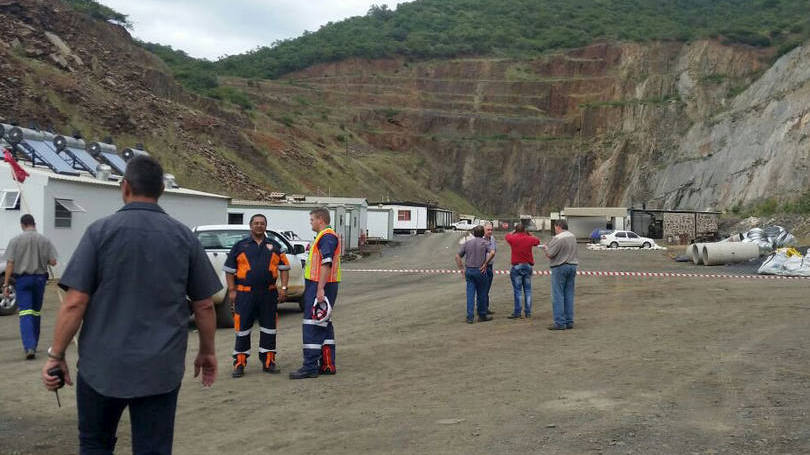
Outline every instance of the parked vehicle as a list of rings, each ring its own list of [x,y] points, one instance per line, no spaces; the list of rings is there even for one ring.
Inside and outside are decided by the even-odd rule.
[[[452,224],[453,229],[456,230],[468,231],[473,229],[473,228],[479,224],[474,224],[472,223],[468,220],[462,220],[460,221]]]
[[[304,251],[308,253],[309,251],[311,242],[300,238],[295,232],[291,231],[282,231],[281,233],[294,247],[297,245],[301,245],[304,247]],[[301,259],[302,266],[304,266],[306,259],[305,254]]]
[[[631,231],[627,231],[618,230],[601,235],[600,245],[612,248],[625,247],[631,247],[650,248],[655,244],[654,240],[646,237],[642,237]]]
[[[233,317],[228,299],[227,286],[225,273],[222,269],[230,249],[239,241],[250,235],[250,225],[208,225],[195,227],[192,231],[196,234],[207,254],[223,285],[223,290],[214,295],[213,299],[215,304],[218,327],[233,327]],[[281,245],[281,252],[287,254],[291,267],[288,285],[288,301],[296,301],[300,311],[304,310],[303,301],[304,285],[302,260],[306,258],[305,248],[301,245],[292,245],[282,234],[268,229],[265,236]]]
[[[13,276],[10,280],[9,289],[9,297],[7,298],[0,294],[0,316],[15,314],[17,311],[17,305],[14,279]],[[4,283],[5,275],[6,261],[0,261],[0,284]]]

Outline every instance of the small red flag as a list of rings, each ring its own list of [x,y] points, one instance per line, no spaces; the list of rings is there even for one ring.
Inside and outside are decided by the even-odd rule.
[[[13,177],[17,182],[22,183],[29,175],[14,159],[11,153],[8,149],[4,149],[4,159],[11,165]]]

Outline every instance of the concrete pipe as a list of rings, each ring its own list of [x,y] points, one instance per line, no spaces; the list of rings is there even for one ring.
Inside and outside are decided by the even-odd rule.
[[[41,132],[34,130],[25,128],[17,127],[13,127],[7,134],[8,141],[12,144],[18,144],[24,140],[42,141],[44,136]]]
[[[759,248],[756,244],[743,242],[727,242],[725,243],[714,243],[704,244],[702,250],[702,260],[705,265],[722,265],[742,262],[757,258],[760,256]]]
[[[696,243],[689,246],[688,250],[694,264],[699,265],[703,264],[702,255],[703,247],[704,243]]]
[[[56,135],[53,139],[53,143],[57,150],[61,152],[62,151],[69,147],[78,149],[85,150],[86,146],[85,142],[81,139],[77,139],[69,136]]]
[[[87,144],[86,151],[94,157],[98,157],[102,152],[117,154],[117,149],[115,145],[101,142],[92,142]]]
[[[134,148],[125,148],[122,152],[122,156],[127,163],[129,161],[136,156],[144,155],[145,157],[150,155],[146,151]]]

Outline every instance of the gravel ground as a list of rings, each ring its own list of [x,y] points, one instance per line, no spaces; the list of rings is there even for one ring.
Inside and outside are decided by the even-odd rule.
[[[497,275],[491,292],[496,320],[472,325],[464,324],[464,284],[460,276],[345,272],[335,313],[338,375],[291,382],[285,374],[300,365],[300,313],[287,309],[280,314],[279,361],[283,375],[263,375],[252,361],[244,378],[232,380],[228,373],[233,331],[219,330],[216,337],[222,372],[214,387],[203,390],[188,372],[180,393],[175,440],[175,454],[270,453],[302,454],[325,450],[334,454],[380,453],[505,454],[810,454],[810,337],[810,309],[805,281],[754,281],[738,279],[628,278],[581,277],[577,280],[576,329],[556,332],[544,329],[550,321],[548,277],[534,278],[534,320],[507,320],[513,297],[507,276]],[[37,375],[44,359],[23,361],[16,316],[0,318],[0,454],[59,455],[77,453],[75,392],[70,387],[62,391],[63,408],[57,408],[53,394],[45,391]],[[452,268],[458,234],[445,233],[403,239],[400,246],[345,264],[345,268]],[[589,252],[581,247],[581,270],[626,271],[704,271],[708,268],[678,263],[669,258],[679,251]],[[44,311],[42,349],[49,345],[57,305],[55,288],[49,287]],[[130,454],[129,420],[125,415],[119,430],[118,453]],[[502,241],[496,268],[505,268],[509,250]],[[737,266],[710,268],[712,272],[751,273]],[[198,344],[192,333],[186,364],[189,368]],[[547,265],[538,255],[538,271]],[[68,357],[75,368],[75,350]]]

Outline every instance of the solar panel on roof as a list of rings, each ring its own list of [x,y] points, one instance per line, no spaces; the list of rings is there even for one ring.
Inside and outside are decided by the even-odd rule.
[[[35,154],[37,161],[47,166],[56,173],[68,175],[79,175],[79,172],[58,155],[46,142],[34,140],[23,140],[20,144],[23,148],[27,148],[30,153]]]
[[[96,158],[102,160],[109,165],[120,174],[123,175],[126,168],[126,162],[116,153],[117,151],[115,145],[98,142],[94,142],[87,145],[87,152]]]
[[[33,130],[17,127],[13,127],[6,135],[10,143],[18,145],[17,149],[27,155],[34,165],[43,164],[47,166],[52,170],[57,173],[69,175],[80,175],[64,160],[63,160],[49,144],[43,141],[45,137],[43,133]]]
[[[69,157],[73,162],[73,167],[76,168],[77,166],[95,176],[99,162],[90,155],[85,149],[85,144],[83,140],[70,137],[61,136],[57,136],[52,140],[58,152],[63,153]]]

